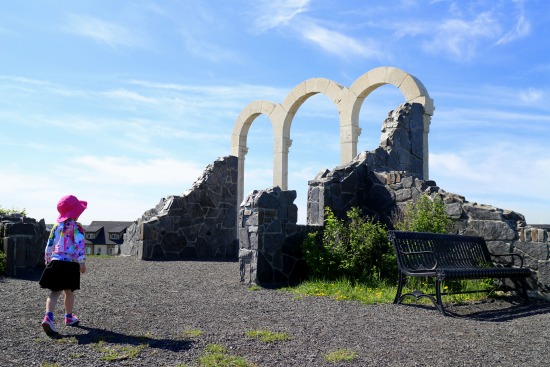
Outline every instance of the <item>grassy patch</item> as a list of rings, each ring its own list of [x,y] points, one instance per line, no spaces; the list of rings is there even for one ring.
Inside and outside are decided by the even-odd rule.
[[[261,290],[263,288],[258,285],[254,284],[252,286],[251,284],[248,288],[248,290],[253,291]]]
[[[83,353],[73,353],[69,355],[70,358],[75,359],[84,358],[86,355]]]
[[[354,283],[345,279],[335,281],[313,280],[306,281],[296,286],[282,289],[289,291],[295,294],[299,297],[311,296],[316,297],[329,297],[338,301],[359,301],[365,304],[390,303],[393,302],[397,290],[397,286],[388,285],[383,282],[376,284],[372,284]],[[486,300],[489,294],[481,292],[484,290],[490,289],[492,284],[491,280],[462,280],[444,283],[441,289],[444,303],[457,303]],[[417,279],[411,279],[410,284],[403,289],[403,294],[419,289],[428,294],[433,294],[435,291],[433,279],[415,278]],[[407,297],[406,302],[415,301],[413,297]],[[420,303],[426,302],[431,303],[426,299],[420,299]],[[458,291],[471,293],[453,293]]]
[[[189,330],[185,330],[183,333],[184,337],[198,338],[199,337],[203,334],[203,331],[198,329],[191,329]]]
[[[330,352],[324,355],[324,359],[329,362],[336,363],[334,362],[350,361],[354,360],[358,355],[357,353],[349,349],[345,348],[341,348]]]
[[[246,332],[245,334],[247,337],[259,339],[261,341],[266,343],[270,343],[278,341],[283,341],[290,340],[289,336],[286,332],[278,333],[267,330],[263,330],[251,330]]]
[[[95,349],[104,355],[99,359],[106,361],[118,361],[136,358],[147,345],[143,344],[136,346],[130,346],[108,345],[103,341],[99,341]]]
[[[227,348],[221,345],[217,344],[208,344],[205,350],[199,358],[198,361],[200,367],[254,367],[254,365],[247,362],[244,358],[233,355],[227,354]]]
[[[335,281],[324,281],[314,280],[306,281],[294,287],[284,288],[294,293],[300,297],[308,296],[321,297],[329,297],[338,301],[359,301],[366,304],[387,303],[392,302],[396,291],[396,287],[386,286],[382,284],[379,286],[370,286],[359,283],[354,284],[348,280],[343,279]]]
[[[41,367],[62,367],[57,363],[53,363],[45,362],[41,364]]]
[[[88,258],[113,258],[116,256],[111,255],[107,255],[105,254],[101,255],[97,255],[89,254],[85,256]]]
[[[78,339],[77,341],[76,337],[72,336],[73,337],[61,337],[58,339],[56,339],[56,342],[59,343],[74,344],[78,344]]]

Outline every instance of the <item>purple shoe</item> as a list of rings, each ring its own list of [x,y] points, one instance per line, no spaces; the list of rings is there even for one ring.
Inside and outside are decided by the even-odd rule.
[[[58,332],[55,326],[54,321],[47,316],[45,316],[41,324],[45,332],[48,336],[53,336],[58,335]]]
[[[65,315],[65,319],[64,321],[66,326],[76,326],[79,322],[79,321],[76,315],[72,314],[69,316],[70,315]]]

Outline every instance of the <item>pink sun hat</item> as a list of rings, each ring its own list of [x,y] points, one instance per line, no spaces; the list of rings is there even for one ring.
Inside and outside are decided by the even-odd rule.
[[[57,205],[57,209],[60,214],[57,220],[58,223],[62,222],[70,218],[77,219],[87,207],[87,202],[79,200],[73,195],[62,196]]]

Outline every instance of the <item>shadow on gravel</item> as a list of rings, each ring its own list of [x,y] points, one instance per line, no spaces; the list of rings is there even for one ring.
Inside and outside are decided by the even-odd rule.
[[[447,313],[451,316],[459,318],[487,322],[508,322],[515,319],[524,318],[539,315],[550,314],[550,303],[544,302],[531,301],[531,302],[512,303],[510,307],[505,308],[480,310],[468,313],[461,312],[459,313],[451,311],[447,309]]]
[[[62,335],[61,338],[75,338],[79,344],[95,344],[102,342],[116,344],[126,344],[136,346],[145,344],[150,347],[177,352],[191,349],[194,342],[189,340],[157,339],[146,336],[135,336],[118,333],[102,329],[78,325],[74,327],[88,332],[85,334]]]
[[[34,269],[26,269],[18,270],[17,274],[8,278],[10,278],[29,281],[38,281],[40,278],[42,274],[43,270],[43,268],[38,268]],[[0,276],[0,282],[1,282],[5,281],[6,276]]]

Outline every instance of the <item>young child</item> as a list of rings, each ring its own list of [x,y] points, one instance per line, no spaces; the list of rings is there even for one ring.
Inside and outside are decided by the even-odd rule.
[[[81,224],[77,222],[78,218],[87,207],[87,202],[79,200],[74,195],[68,195],[61,198],[57,205],[59,216],[56,224],[51,230],[45,251],[45,259],[46,267],[39,282],[40,286],[52,290],[46,301],[46,313],[41,325],[48,335],[58,335],[54,322],[54,313],[58,298],[63,290],[64,296],[65,316],[64,321],[67,326],[76,326],[80,320],[73,314],[74,298],[74,291],[80,288],[80,273],[85,273],[86,269],[85,262],[85,234]]]

